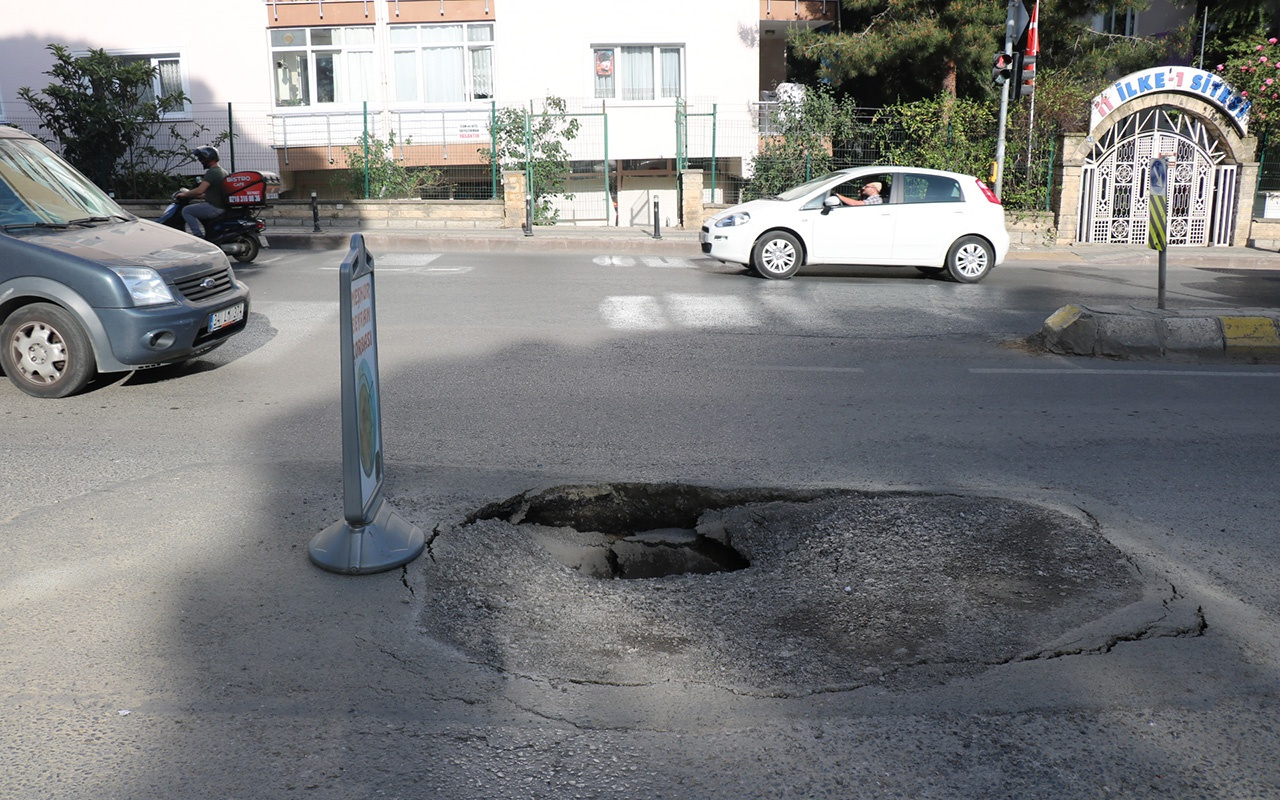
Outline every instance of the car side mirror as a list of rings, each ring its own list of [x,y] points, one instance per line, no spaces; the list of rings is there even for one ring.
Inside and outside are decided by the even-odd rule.
[[[839,197],[832,195],[828,195],[823,202],[824,210],[828,210],[842,206],[843,204]]]

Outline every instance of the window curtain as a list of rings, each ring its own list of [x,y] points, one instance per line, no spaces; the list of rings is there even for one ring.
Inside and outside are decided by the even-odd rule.
[[[417,52],[409,51],[400,51],[393,54],[393,66],[395,94],[396,102],[414,102],[419,100],[418,91]]]
[[[457,102],[465,100],[464,84],[465,78],[464,50],[460,48],[429,48],[423,50],[423,62],[425,82],[425,101],[430,103]]]
[[[472,75],[473,95],[474,99],[489,99],[493,97],[493,49],[487,48],[478,48],[471,51]]]
[[[373,54],[369,52],[347,52],[339,54],[339,65],[344,68],[339,74],[337,82],[337,102],[353,103],[368,100],[374,96],[375,77],[373,67]]]
[[[183,92],[180,64],[177,59],[163,59],[158,62],[160,86],[162,94],[171,94]]]
[[[662,98],[677,98],[681,96],[680,66],[680,50],[676,48],[661,48]]]
[[[622,47],[621,63],[622,93],[622,100],[654,100],[654,52],[652,47]]]

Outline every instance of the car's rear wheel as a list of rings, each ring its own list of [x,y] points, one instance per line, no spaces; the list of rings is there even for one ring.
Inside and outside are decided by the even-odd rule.
[[[790,234],[782,231],[771,231],[758,239],[753,250],[751,267],[764,277],[771,279],[786,279],[795,274],[801,264],[802,256],[802,249],[797,239]]]
[[[28,395],[44,398],[66,397],[83,389],[96,373],[92,348],[88,337],[77,320],[67,311],[53,304],[37,303],[16,310],[0,328],[0,363],[15,386]]]
[[[989,244],[984,240],[976,236],[965,236],[956,241],[949,250],[946,263],[946,269],[951,278],[961,283],[974,283],[985,277],[994,264],[994,255]]]

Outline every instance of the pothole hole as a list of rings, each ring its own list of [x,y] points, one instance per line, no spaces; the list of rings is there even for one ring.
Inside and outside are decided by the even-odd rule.
[[[735,548],[720,519],[720,510],[757,502],[812,500],[818,493],[782,490],[720,489],[679,484],[616,483],[584,486],[562,486],[536,493],[526,493],[482,508],[466,520],[499,519],[531,528],[538,542],[557,560],[587,576],[603,579],[650,579],[681,575],[704,575],[742,570],[752,566],[748,557]]]

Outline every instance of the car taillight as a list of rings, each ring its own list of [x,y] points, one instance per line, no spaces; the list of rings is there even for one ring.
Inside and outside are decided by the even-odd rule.
[[[980,180],[975,180],[978,186],[987,200],[994,204],[1001,205],[1000,199],[988,185]]]

